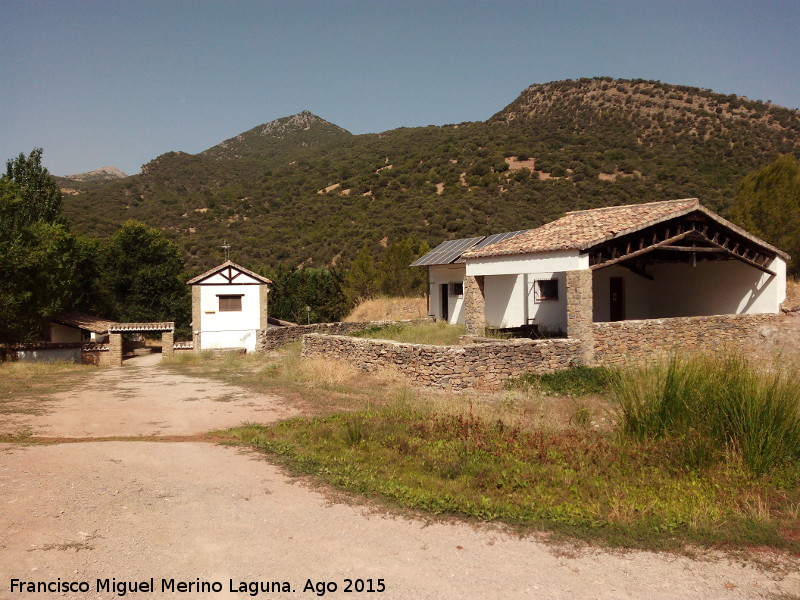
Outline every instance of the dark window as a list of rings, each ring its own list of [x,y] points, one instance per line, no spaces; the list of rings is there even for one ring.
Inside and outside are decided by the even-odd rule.
[[[539,280],[535,280],[534,286],[535,302],[552,301],[558,301],[558,279],[541,279]]]
[[[219,301],[219,311],[223,312],[242,311],[242,295],[218,295]]]
[[[450,287],[449,294],[452,296],[463,297],[463,282],[454,282],[450,283]]]

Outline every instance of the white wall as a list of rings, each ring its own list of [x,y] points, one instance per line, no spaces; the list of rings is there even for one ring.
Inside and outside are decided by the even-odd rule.
[[[566,277],[564,272],[540,272],[514,275],[504,275],[484,276],[485,315],[487,326],[500,328],[517,327],[528,324],[535,324],[548,331],[566,331],[567,320],[566,305]],[[536,302],[534,287],[537,279],[558,279],[558,300],[552,300]]]
[[[430,288],[430,314],[433,314],[437,319],[441,319],[441,285],[447,283],[463,282],[465,277],[465,265],[463,264],[441,265],[437,265],[429,267]],[[448,295],[448,302],[449,315],[448,322],[452,324],[464,324],[464,315],[463,296],[458,296]]]
[[[466,276],[504,275],[509,274],[558,272],[587,269],[589,268],[589,260],[588,255],[581,256],[577,250],[566,250],[524,255],[519,255],[466,259]]]
[[[735,314],[777,313],[786,295],[785,262],[777,257],[768,267],[777,274],[773,277],[738,260],[716,261],[698,261],[696,268],[684,263],[664,263],[651,265],[647,270],[654,278],[653,282],[641,277],[626,269],[616,266],[596,270],[593,274],[593,317],[595,321],[608,321],[610,317],[610,297],[609,278],[614,277],[623,277],[625,281],[626,309],[625,319],[636,319]]]
[[[204,284],[200,286],[200,331],[201,349],[220,348],[246,348],[248,352],[254,351],[256,346],[256,332],[260,326],[260,285],[208,285]],[[218,295],[237,295],[242,294],[242,310],[220,312]]]

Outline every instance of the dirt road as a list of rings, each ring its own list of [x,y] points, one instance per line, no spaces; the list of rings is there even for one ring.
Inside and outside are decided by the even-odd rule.
[[[120,598],[121,582],[152,582],[155,589],[125,594],[134,598],[320,598],[319,592],[303,589],[330,581],[325,598],[445,599],[722,598],[790,597],[800,593],[798,565],[784,558],[782,570],[760,570],[751,563],[719,557],[703,560],[641,552],[616,553],[558,548],[533,538],[518,538],[495,527],[450,523],[428,523],[339,502],[284,474],[256,454],[205,442],[86,441],[48,445],[0,445],[0,598]],[[28,419],[36,435],[66,438],[96,438],[110,436],[191,435],[248,421],[270,421],[291,413],[276,397],[260,396],[218,382],[180,376],[158,366],[128,367],[94,371],[80,389],[55,397],[50,414]],[[79,588],[84,581],[89,591],[26,593],[10,589],[12,580],[60,583]],[[283,582],[288,591],[257,591],[254,582]],[[180,583],[220,590],[179,592]],[[352,589],[365,591],[344,592],[349,578]]]

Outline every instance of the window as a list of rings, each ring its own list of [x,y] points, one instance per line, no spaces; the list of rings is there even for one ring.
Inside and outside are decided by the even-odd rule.
[[[242,311],[242,295],[218,295],[219,301],[219,312],[225,312]]]
[[[460,298],[463,297],[463,282],[451,282],[449,285],[449,296],[456,296]]]
[[[534,301],[537,303],[547,301],[558,301],[558,279],[537,279],[534,283]]]

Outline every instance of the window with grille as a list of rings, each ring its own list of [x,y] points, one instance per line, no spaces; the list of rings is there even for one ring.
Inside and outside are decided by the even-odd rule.
[[[233,312],[242,310],[242,295],[218,295],[219,301],[219,312]]]
[[[534,281],[534,298],[535,302],[554,301],[558,300],[558,279],[538,279]]]
[[[463,297],[463,282],[451,282],[449,285],[449,295],[459,297],[459,298]]]

